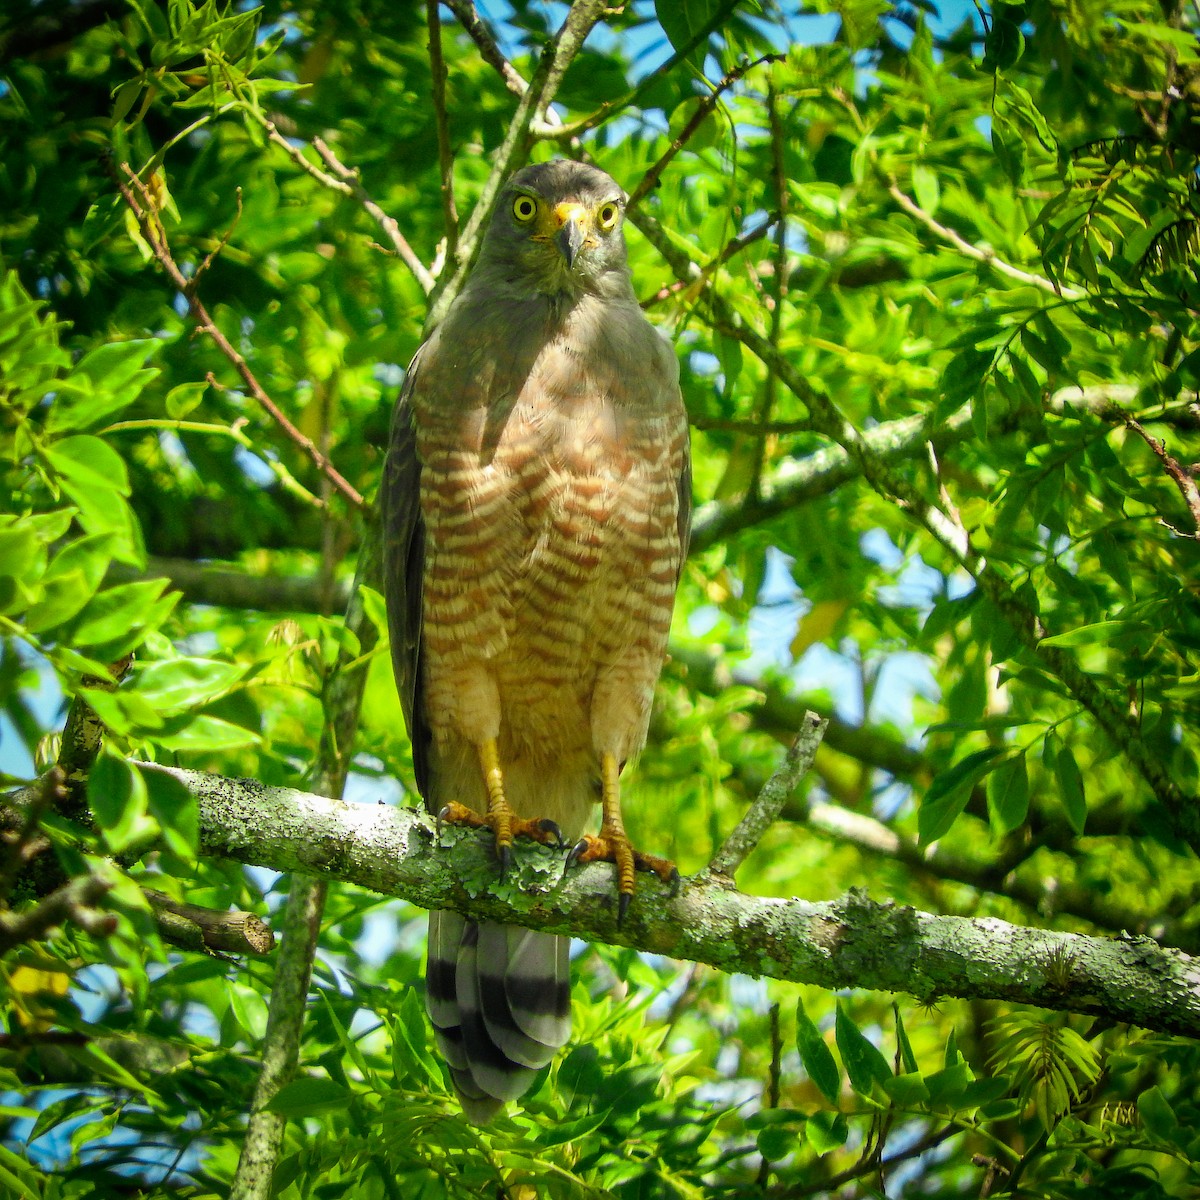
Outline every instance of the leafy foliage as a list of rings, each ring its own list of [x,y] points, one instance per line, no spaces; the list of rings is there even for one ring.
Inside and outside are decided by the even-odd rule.
[[[581,140],[534,139],[533,156],[586,152],[633,191],[653,165],[657,183],[635,209],[629,238],[637,294],[677,346],[694,439],[696,524],[650,744],[630,783],[630,832],[690,872],[701,869],[775,765],[806,704],[834,716],[813,774],[738,877],[746,891],[828,898],[857,885],[918,908],[1116,934],[1131,929],[1195,954],[1200,616],[1197,547],[1200,74],[1194,7],[1129,0],[975,8],[822,0],[816,6],[638,2],[607,12],[563,79],[555,112]],[[45,799],[25,866],[0,853],[9,911],[26,915],[64,883],[97,880],[93,900],[2,956],[0,1192],[33,1197],[229,1194],[265,1028],[272,962],[179,949],[145,889],[211,908],[273,913],[289,882],[200,854],[195,806],[142,760],[299,787],[322,783],[320,762],[342,754],[357,798],[397,800],[414,787],[373,590],[361,586],[362,622],[340,617],[369,522],[313,459],[326,453],[353,490],[374,496],[391,404],[431,299],[366,200],[395,219],[416,261],[446,268],[434,79],[422,5],[129,0],[126,6],[19,0],[0,17],[0,748],[7,783],[22,783],[58,760],[66,699],[83,698],[106,730],[87,783]],[[271,1103],[288,1120],[279,1196],[669,1196],[881,1194],[1161,1197],[1200,1193],[1200,1052],[1194,1042],[999,1003],[922,1008],[864,993],[835,997],[591,947],[576,962],[574,1040],[522,1105],[485,1132],[461,1122],[430,1046],[420,998],[423,917],[401,903],[331,885],[297,1076]],[[502,76],[443,10],[448,139],[458,213],[471,213],[517,104]],[[515,72],[529,81],[559,8],[520,1],[482,8]],[[193,296],[295,428],[287,435],[188,308]],[[347,736],[341,688],[364,680],[358,727]],[[187,296],[158,269],[164,244],[189,284]],[[720,97],[677,154],[670,147],[720,86]]]

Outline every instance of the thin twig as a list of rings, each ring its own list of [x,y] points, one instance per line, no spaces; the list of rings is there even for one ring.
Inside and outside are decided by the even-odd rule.
[[[1081,300],[1087,293],[1068,286],[1057,284],[1048,279],[1013,266],[1002,259],[991,248],[981,248],[969,242],[955,231],[939,222],[901,190],[895,182],[888,182],[887,192],[899,206],[939,239],[965,257],[981,263],[1010,279],[1067,300]]]
[[[1127,427],[1140,436],[1162,464],[1166,473],[1176,485],[1189,511],[1198,531],[1200,531],[1200,490],[1193,475],[1182,466],[1177,459],[1166,451],[1165,442],[1155,438],[1132,416],[1126,415],[1123,420]],[[1200,537],[1200,532],[1185,534],[1175,530],[1179,535],[1195,539]]]
[[[740,65],[729,72],[721,79],[709,94],[703,97],[690,118],[659,159],[646,173],[629,197],[626,207],[627,211],[637,206],[658,183],[664,170],[678,154],[718,104],[723,92],[754,68],[769,63],[783,61],[784,56],[777,54],[770,54]]]
[[[299,148],[281,134],[275,125],[257,110],[249,107],[243,111],[262,125],[270,141],[284,151],[297,166],[324,187],[356,200],[381,228],[390,244],[388,249],[404,262],[427,296],[434,288],[437,280],[424,265],[402,233],[396,220],[385,212],[369,195],[363,187],[357,172],[345,166],[322,139],[314,137],[312,145],[330,170],[325,171],[307,159]]]
[[[119,166],[126,178],[117,173],[114,178],[123,198],[137,220],[143,237],[170,280],[184,297],[200,332],[207,334],[245,382],[250,393],[296,446],[326,475],[337,490],[357,508],[366,507],[363,497],[334,467],[328,458],[287,418],[262,387],[244,359],[223,334],[197,296],[192,282],[183,273],[172,255],[160,223],[155,216],[155,205],[146,185],[126,162]]]
[[[445,90],[447,71],[442,51],[439,0],[426,0],[426,10],[429,39],[429,58],[432,82],[432,94],[438,149],[440,183],[446,244],[446,259],[453,259],[457,247],[459,222],[454,198],[453,177],[453,159],[450,142]]]
[[[800,731],[779,766],[765,784],[738,825],[713,857],[705,873],[723,876],[731,881],[741,865],[779,815],[800,781],[810,768],[825,731],[828,721],[811,712],[806,712]]]
[[[19,913],[0,912],[0,955],[16,946],[33,941],[43,940],[69,920],[94,937],[108,937],[116,930],[117,917],[98,911],[96,907],[112,886],[112,881],[89,874],[70,881],[47,896],[36,905]]]
[[[591,115],[576,122],[557,124],[534,120],[530,127],[530,133],[534,138],[567,141],[575,139],[583,133],[604,123],[623,110],[632,105],[702,44],[706,44],[709,38],[732,14],[740,0],[726,0],[721,6],[679,49],[628,93],[615,101],[604,103]]]
[[[542,80],[532,122],[554,128],[559,127],[553,122],[547,122],[547,113],[557,94],[567,70],[578,54],[591,31],[606,11],[607,0],[575,0],[556,36],[553,45],[554,52]]]
[[[773,1200],[801,1200],[806,1197],[831,1195],[848,1183],[878,1170],[882,1174],[902,1163],[921,1156],[950,1138],[965,1131],[951,1124],[930,1132],[911,1145],[884,1160],[861,1158],[849,1168],[818,1183],[806,1183],[773,1189],[766,1193]]]
[[[707,262],[701,270],[699,278],[706,282],[722,266],[733,257],[767,235],[779,220],[779,213],[772,213],[744,233],[733,238],[724,246],[720,252]],[[675,281],[665,285],[648,299],[642,302],[641,307],[647,310],[656,305],[677,295],[682,291],[697,286],[695,281],[688,283],[681,281]]]
[[[771,1056],[768,1068],[768,1076],[761,1103],[762,1110],[773,1110],[779,1108],[781,1092],[782,1042],[780,1026],[780,1003],[773,1003],[769,1010],[769,1033]],[[757,1177],[757,1182],[760,1189],[765,1189],[768,1183],[770,1174],[770,1160],[763,1154]]]
[[[520,98],[528,90],[528,85],[500,50],[493,36],[471,0],[444,0],[479,50],[481,57],[499,73],[509,91]]]
[[[772,156],[772,173],[780,217],[775,229],[775,245],[771,319],[769,337],[773,346],[779,349],[783,323],[784,305],[788,292],[787,218],[789,185],[784,160],[784,133],[778,109],[779,98],[773,75],[768,73],[767,106]],[[778,391],[778,376],[768,367],[757,417],[762,426],[768,425],[775,407]],[[753,468],[746,495],[753,501],[759,499],[764,462],[768,448],[764,437],[755,444]]]

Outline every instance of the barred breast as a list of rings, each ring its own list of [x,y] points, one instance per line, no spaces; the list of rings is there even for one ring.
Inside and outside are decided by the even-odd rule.
[[[591,802],[600,745],[627,759],[644,744],[653,689],[664,656],[681,556],[678,483],[686,452],[686,423],[674,376],[674,357],[636,310],[622,330],[638,339],[638,345],[612,345],[612,331],[600,334],[586,312],[546,339],[523,379],[475,378],[464,387],[463,406],[443,404],[422,416],[420,437],[427,544],[424,606],[427,702],[435,741],[435,757],[471,795],[460,799],[482,809],[484,802],[470,747],[488,736],[498,737],[510,804],[523,816],[551,816],[570,838],[579,833]],[[641,370],[622,373],[623,364],[641,361]]]

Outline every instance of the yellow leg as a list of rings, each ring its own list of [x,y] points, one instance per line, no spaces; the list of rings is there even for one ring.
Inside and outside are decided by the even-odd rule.
[[[488,815],[495,834],[497,850],[503,863],[512,842],[512,811],[507,802],[504,792],[503,778],[496,738],[488,739],[479,746],[479,758],[488,798]]]
[[[598,836],[587,835],[577,843],[568,857],[568,866],[574,862],[609,861],[616,866],[618,886],[618,925],[622,922],[628,910],[635,888],[635,872],[639,870],[655,872],[664,883],[677,884],[679,876],[674,864],[668,860],[634,850],[624,829],[620,805],[619,764],[614,754],[605,751],[601,756],[601,828]]]
[[[563,846],[561,834],[556,824],[548,819],[525,819],[517,816],[509,806],[505,793],[503,773],[496,739],[489,739],[478,745],[478,757],[487,795],[487,815],[482,815],[475,810],[457,801],[449,801],[437,814],[439,827],[443,823],[490,829],[494,836],[497,856],[503,876],[511,862],[513,837],[527,837],[547,845]]]
[[[634,890],[634,863],[633,850],[624,829],[620,806],[619,765],[614,754],[606,751],[601,757],[602,796],[601,802],[602,816],[600,838],[609,840],[613,847],[614,859],[617,871],[622,917]]]

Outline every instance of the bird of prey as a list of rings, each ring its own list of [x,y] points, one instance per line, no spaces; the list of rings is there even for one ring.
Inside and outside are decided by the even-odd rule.
[[[417,785],[429,809],[444,819],[492,829],[502,872],[515,835],[576,842],[597,799],[601,806],[600,836],[578,840],[570,857],[616,863],[621,916],[633,892],[635,868],[671,875],[671,863],[633,850],[622,826],[619,792],[620,768],[645,745],[654,686],[662,666],[691,514],[688,433],[673,350],[645,319],[633,291],[622,229],[626,196],[610,176],[590,165],[560,160],[521,169],[502,190],[465,288],[412,361],[395,414],[382,489],[385,581],[394,669],[412,745]],[[570,1035],[568,939],[433,911],[429,917],[427,1011],[468,1119],[483,1124],[524,1091]]]

